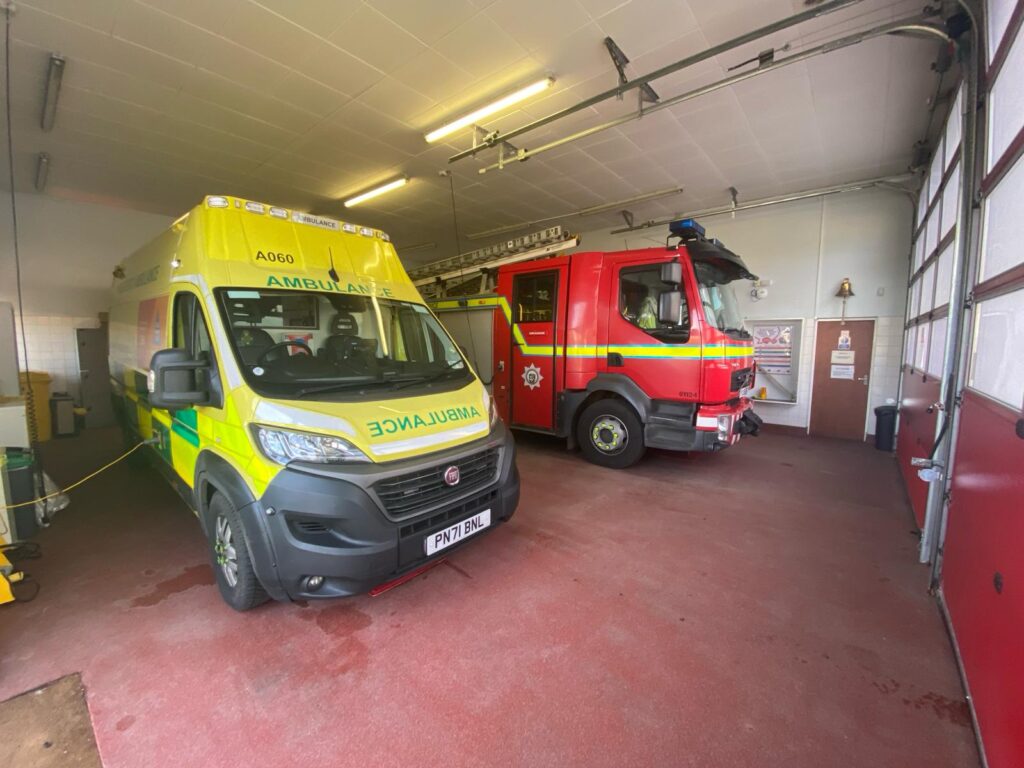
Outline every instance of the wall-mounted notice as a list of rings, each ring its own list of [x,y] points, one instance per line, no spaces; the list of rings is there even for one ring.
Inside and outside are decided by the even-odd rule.
[[[755,355],[758,370],[766,373],[778,375],[787,375],[792,374],[794,325],[792,322],[786,323],[754,324],[752,331],[754,339]]]
[[[831,364],[831,379],[837,379],[854,380],[854,365],[841,365]]]

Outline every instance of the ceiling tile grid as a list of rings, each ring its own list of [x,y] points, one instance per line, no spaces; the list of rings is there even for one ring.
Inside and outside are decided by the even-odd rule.
[[[799,0],[447,0],[442,4],[411,0],[178,0],[20,0],[13,24],[12,68],[20,187],[31,188],[34,153],[51,152],[51,191],[175,214],[210,192],[233,192],[389,228],[398,242],[438,241],[438,248],[415,253],[412,262],[447,256],[454,247],[447,168],[455,185],[460,226],[482,229],[560,215],[667,187],[685,187],[683,195],[631,205],[639,220],[726,202],[732,185],[747,199],[906,168],[914,142],[924,137],[935,76],[929,69],[937,46],[924,40],[888,37],[757,76],[538,155],[529,162],[478,173],[497,159],[494,149],[448,167],[447,158],[473,141],[468,131],[428,146],[424,132],[543,76],[557,78],[549,92],[485,123],[488,130],[515,128],[613,87],[618,79],[602,40],[610,35],[631,60],[626,72],[635,77],[807,7]],[[698,64],[652,83],[663,100],[727,76],[728,70],[773,45],[782,56],[916,11],[917,0],[867,1]],[[531,149],[636,110],[636,91],[513,139],[517,147]],[[55,129],[46,135],[37,129],[47,58],[52,50],[68,58]],[[413,184],[349,212],[341,199],[401,174],[413,177]],[[565,219],[572,226],[622,223],[617,210],[585,219]]]

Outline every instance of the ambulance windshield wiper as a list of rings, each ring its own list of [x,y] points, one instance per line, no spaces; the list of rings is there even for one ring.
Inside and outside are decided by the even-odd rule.
[[[353,381],[349,380],[341,381],[336,381],[332,383],[300,389],[294,393],[294,397],[299,398],[315,394],[322,393],[374,387],[384,385],[393,386],[393,381],[377,378],[375,379],[369,379]]]
[[[447,375],[458,366],[463,365],[464,371],[464,365],[462,359],[447,361],[445,367],[440,371],[428,376],[418,377],[414,379],[402,382],[395,389],[400,389],[419,384],[426,384],[437,380]]]

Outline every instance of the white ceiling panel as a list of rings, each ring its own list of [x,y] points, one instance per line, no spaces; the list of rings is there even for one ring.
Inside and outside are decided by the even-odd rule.
[[[628,77],[639,76],[806,7],[801,0],[447,0],[443,3],[403,0],[20,0],[11,31],[17,184],[30,189],[36,152],[51,152],[51,194],[177,214],[210,191],[234,193],[349,217],[389,230],[399,243],[437,239],[439,249],[412,254],[411,261],[439,257],[454,248],[449,181],[437,172],[451,170],[462,232],[558,215],[675,185],[685,186],[686,194],[630,206],[641,220],[728,201],[729,185],[747,199],[907,168],[914,142],[926,136],[936,43],[906,38],[880,39],[744,81],[537,155],[526,163],[478,174],[497,159],[493,149],[449,166],[448,157],[473,141],[468,130],[428,146],[422,134],[525,84],[551,74],[557,81],[548,93],[484,122],[486,130],[512,130],[616,85],[618,77],[602,42],[611,35],[630,59]],[[773,45],[782,56],[917,10],[920,0],[863,0],[852,7],[703,62],[652,83],[663,100],[723,77],[729,68]],[[605,102],[513,139],[515,146],[532,150],[636,109],[635,91],[622,100]],[[68,60],[55,129],[46,135],[37,128],[48,54],[57,50]],[[414,180],[405,188],[342,214],[341,198],[403,173]],[[622,217],[613,213],[566,221],[572,226],[619,225]]]

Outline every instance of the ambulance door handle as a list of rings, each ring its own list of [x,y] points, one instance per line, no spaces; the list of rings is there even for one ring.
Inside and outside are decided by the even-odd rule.
[[[607,356],[607,365],[610,367],[620,367],[624,366],[624,361],[622,355],[619,353],[609,352]]]

